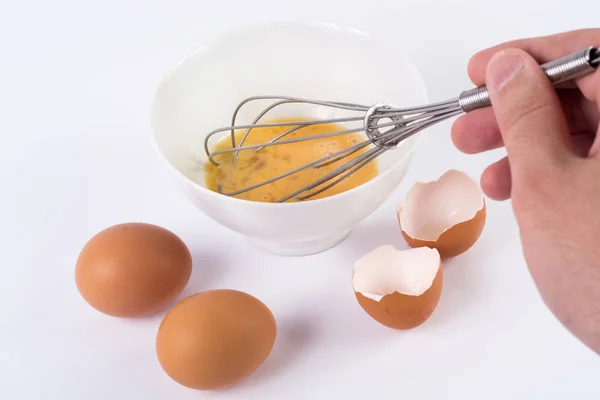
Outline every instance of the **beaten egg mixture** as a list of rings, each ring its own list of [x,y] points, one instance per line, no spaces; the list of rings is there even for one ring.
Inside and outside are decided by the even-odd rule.
[[[226,194],[251,186],[282,174],[352,146],[365,140],[359,133],[349,133],[336,136],[265,147],[258,151],[252,149],[240,151],[237,159],[233,163],[233,152],[215,155],[214,160],[221,165],[217,166],[208,161],[205,168],[207,188],[216,192]],[[331,164],[318,167],[310,167],[286,177],[234,196],[241,199],[262,202],[274,202],[306,186],[367,151],[371,147],[367,147]],[[356,187],[374,178],[378,171],[376,160],[373,160],[340,182],[324,191],[306,200],[323,198],[344,192]],[[287,126],[253,128],[242,145],[262,144],[293,128],[293,124]],[[347,129],[341,125],[329,123],[310,125],[297,130],[279,139],[285,140],[341,131]],[[213,147],[213,151],[228,149],[232,148],[231,137],[227,135]],[[303,121],[308,119],[278,119],[263,122],[265,123]],[[241,130],[235,133],[237,146],[246,130]],[[328,181],[312,190],[315,191],[333,181]],[[299,201],[293,198],[288,201]]]

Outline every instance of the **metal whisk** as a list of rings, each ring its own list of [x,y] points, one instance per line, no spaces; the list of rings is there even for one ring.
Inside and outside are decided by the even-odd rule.
[[[232,125],[214,130],[206,136],[204,146],[210,162],[218,166],[215,155],[233,152],[232,162],[236,162],[240,151],[253,149],[257,151],[266,147],[324,138],[364,131],[369,139],[257,184],[232,192],[223,194],[229,196],[234,196],[257,188],[286,177],[308,168],[319,168],[339,161],[371,145],[370,149],[311,183],[280,199],[276,202],[284,202],[290,199],[304,200],[314,196],[334,186],[385,152],[398,146],[402,141],[435,124],[452,117],[491,105],[487,89],[482,86],[462,92],[457,98],[420,107],[408,108],[397,108],[387,104],[377,104],[370,106],[340,102],[313,100],[283,96],[256,96],[247,98],[238,105],[233,114]],[[553,86],[593,72],[600,64],[600,48],[589,47],[540,66],[553,84]],[[357,116],[321,120],[274,123],[258,123],[261,118],[278,106],[293,103],[301,103],[358,112]],[[285,139],[286,136],[304,127],[320,124],[331,123],[339,124],[362,121],[362,127],[322,134]],[[240,109],[247,103],[259,100],[273,100],[271,104],[256,116],[252,124],[235,126],[235,122]],[[289,126],[291,128],[265,143],[244,146],[244,142],[253,129],[257,128]],[[232,148],[215,151],[209,150],[209,141],[212,136],[223,131],[231,131]],[[236,144],[235,131],[245,130],[241,140]]]

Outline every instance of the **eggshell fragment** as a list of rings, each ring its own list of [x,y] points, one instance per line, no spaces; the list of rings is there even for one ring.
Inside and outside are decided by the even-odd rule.
[[[80,253],[75,267],[75,279],[78,290],[87,303],[100,312],[117,317],[139,317],[152,314],[166,307],[178,296],[188,283],[192,268],[192,259],[189,250],[183,241],[171,231],[155,225],[140,223],[124,223],[104,229],[89,240]]]
[[[228,387],[251,375],[266,359],[272,350],[276,336],[276,323],[273,315],[266,305],[256,298],[244,292],[223,289],[206,291],[187,297],[174,306],[163,319],[158,331],[156,341],[156,352],[160,364],[169,377],[183,386],[200,390],[212,390]]]
[[[486,204],[483,194],[475,181],[462,172],[455,170],[449,170],[436,181],[416,183],[410,190],[404,203],[398,207],[397,214],[403,237],[410,247],[427,247],[436,248],[443,259],[456,256],[463,253],[473,246],[479,238],[484,228],[486,217]]]
[[[438,304],[442,291],[443,275],[439,252],[435,249],[424,247],[399,251],[389,244],[378,248],[364,256],[355,263],[352,280],[356,298],[363,309],[373,318],[380,323],[388,327],[401,330],[412,329],[422,324],[431,316]]]

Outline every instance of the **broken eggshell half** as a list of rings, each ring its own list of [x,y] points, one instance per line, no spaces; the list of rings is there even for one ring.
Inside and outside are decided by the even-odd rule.
[[[403,330],[415,328],[423,323],[431,316],[438,304],[442,290],[443,275],[439,252],[435,249],[425,247],[403,250],[396,250],[392,245],[385,245],[377,248],[360,259],[354,265],[352,283],[358,303],[371,317],[383,325],[395,329]]]
[[[456,170],[449,170],[436,181],[416,183],[409,192],[405,201],[397,209],[397,214],[403,237],[410,247],[427,247],[436,248],[443,259],[460,255],[473,246],[479,238],[484,228],[486,217],[486,203],[482,192],[477,183],[464,173]]]

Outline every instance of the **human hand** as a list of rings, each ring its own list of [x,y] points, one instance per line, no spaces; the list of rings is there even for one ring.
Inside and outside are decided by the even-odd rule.
[[[561,322],[586,345],[600,354],[600,128],[600,70],[556,91],[538,65],[590,46],[600,46],[600,29],[590,29],[510,42],[482,51],[471,58],[468,70],[474,85],[487,85],[493,108],[476,110],[457,119],[452,127],[452,137],[457,149],[467,153],[478,153],[505,146],[508,156],[489,166],[481,176],[481,186],[488,197],[498,200],[512,199],[512,204],[519,227],[524,256],[531,274],[544,301]]]

